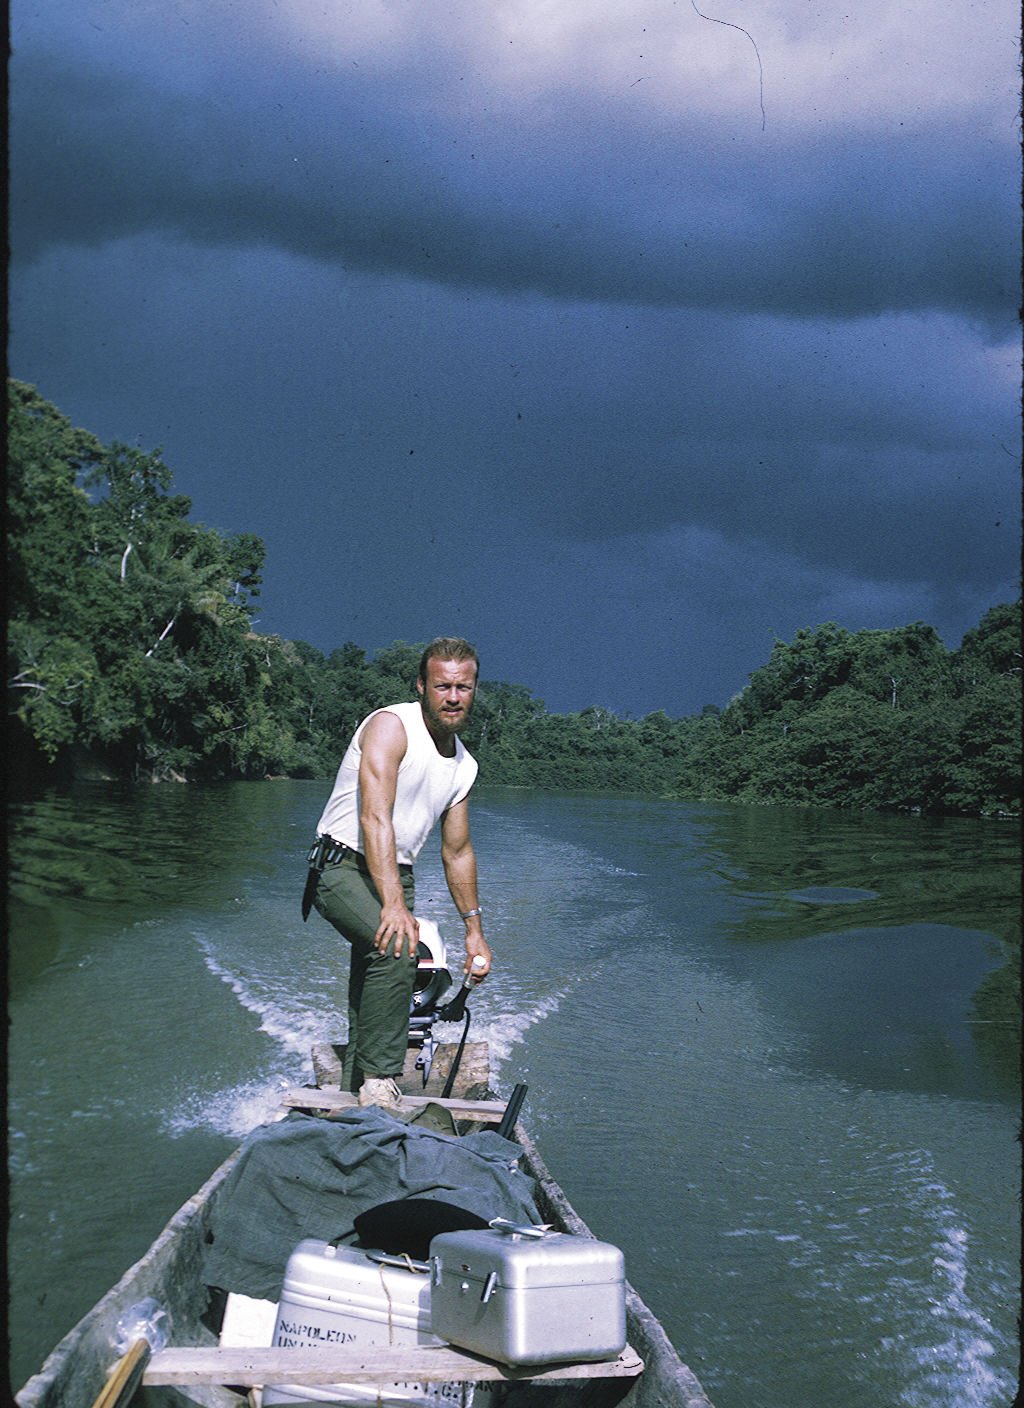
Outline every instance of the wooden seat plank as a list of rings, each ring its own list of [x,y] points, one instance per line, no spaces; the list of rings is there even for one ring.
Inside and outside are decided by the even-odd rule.
[[[402,1095],[403,1105],[411,1111],[432,1104],[445,1108],[456,1118],[487,1122],[500,1123],[506,1108],[506,1101],[474,1100],[433,1096]],[[339,1090],[304,1087],[293,1087],[282,1095],[281,1102],[288,1107],[333,1111],[358,1108],[358,1097],[353,1093]]]
[[[514,1368],[490,1361],[451,1346],[363,1347],[325,1345],[310,1347],[231,1348],[217,1347],[170,1347],[154,1352],[142,1378],[146,1385],[228,1384],[252,1388],[270,1383],[309,1386],[342,1382],[373,1384],[395,1382],[435,1383],[444,1382],[529,1381],[540,1383],[582,1379],[634,1377],[643,1372],[643,1362],[630,1345],[613,1361]]]

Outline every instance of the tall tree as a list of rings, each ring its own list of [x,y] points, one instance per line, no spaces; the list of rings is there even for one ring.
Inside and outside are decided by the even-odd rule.
[[[14,380],[8,383],[8,685],[12,711],[50,760],[75,738],[82,709],[100,681],[100,670],[83,622],[83,604],[89,600],[90,561],[93,550],[91,505],[78,479],[103,457],[103,449],[96,437],[76,427],[32,387]]]

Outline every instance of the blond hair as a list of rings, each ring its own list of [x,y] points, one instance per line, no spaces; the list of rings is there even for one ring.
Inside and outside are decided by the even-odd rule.
[[[430,659],[465,661],[474,661],[479,676],[479,657],[474,647],[463,638],[440,636],[433,639],[424,649],[419,663],[418,679],[425,682],[427,666]]]

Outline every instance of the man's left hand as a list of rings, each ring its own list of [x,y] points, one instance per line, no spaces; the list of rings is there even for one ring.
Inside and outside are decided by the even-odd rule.
[[[492,952],[481,934],[471,934],[466,935],[466,958],[464,966],[464,974],[478,982],[483,980],[491,970],[492,962]],[[484,963],[474,965],[475,958],[482,958]]]

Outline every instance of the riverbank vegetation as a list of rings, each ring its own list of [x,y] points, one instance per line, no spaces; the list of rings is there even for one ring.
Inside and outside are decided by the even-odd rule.
[[[189,498],[172,493],[172,476],[160,453],[97,441],[22,382],[9,382],[8,464],[8,690],[15,758],[47,771],[88,767],[109,777],[205,779],[332,775],[353,726],[375,706],[411,696],[420,645],[398,642],[371,655],[351,643],[325,653],[304,642],[257,634],[252,627],[264,556],[264,543],[252,533],[228,535],[192,521]],[[488,782],[549,788],[621,789],[682,798],[920,811],[937,814],[1017,814],[1020,807],[1020,602],[992,608],[954,651],[925,623],[855,633],[829,622],[776,643],[770,657],[723,709],[711,703],[697,716],[624,719],[597,704],[572,715],[551,713],[527,687],[484,679],[466,738]]]

